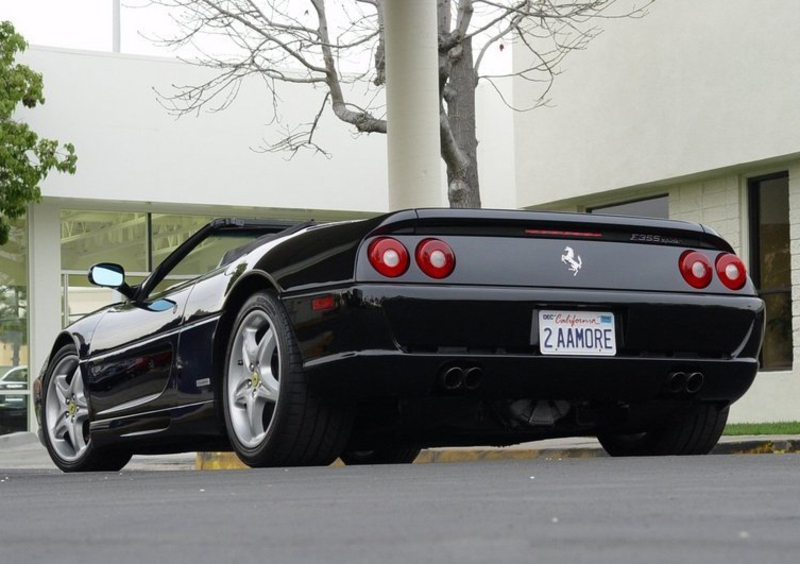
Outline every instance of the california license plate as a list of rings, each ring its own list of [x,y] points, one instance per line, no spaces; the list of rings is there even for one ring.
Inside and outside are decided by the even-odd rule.
[[[540,352],[544,355],[555,355],[614,356],[616,352],[616,344],[614,314],[606,312],[572,311],[538,311]]]

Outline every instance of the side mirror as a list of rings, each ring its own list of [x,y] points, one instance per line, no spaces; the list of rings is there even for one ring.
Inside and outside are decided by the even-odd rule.
[[[132,300],[136,292],[125,281],[125,275],[124,268],[120,265],[112,263],[98,263],[91,267],[88,273],[88,280],[94,285],[102,287],[114,289],[127,298]]]
[[[118,264],[108,263],[99,263],[91,267],[88,273],[88,280],[94,285],[107,288],[118,289],[125,285],[125,277],[124,268]]]

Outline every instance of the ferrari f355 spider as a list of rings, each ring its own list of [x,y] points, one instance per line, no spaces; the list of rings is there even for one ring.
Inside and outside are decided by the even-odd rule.
[[[55,463],[64,471],[118,470],[135,454],[232,449],[249,466],[326,465],[340,457],[346,464],[411,463],[422,448],[449,445],[506,445],[547,438],[594,434],[611,455],[703,454],[713,449],[724,427],[730,405],[745,393],[757,375],[765,309],[733,248],[708,227],[693,223],[593,215],[481,210],[416,209],[397,212],[365,220],[322,224],[230,219],[213,220],[185,241],[140,284],[128,286],[122,266],[99,263],[88,272],[91,283],[118,291],[122,301],[91,314],[62,330],[34,387],[41,438]],[[176,281],[174,274],[200,253],[213,258],[203,275]]]

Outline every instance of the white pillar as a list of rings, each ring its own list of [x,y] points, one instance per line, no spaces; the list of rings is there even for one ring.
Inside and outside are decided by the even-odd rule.
[[[60,247],[61,236],[60,227],[60,206],[50,203],[42,203],[29,206],[28,223],[28,266],[29,276],[28,285],[29,353],[29,379],[31,384],[38,375],[61,328],[61,296],[60,268],[61,264]],[[29,429],[34,432],[37,428],[35,414],[31,408],[29,419]]]
[[[112,0],[112,51],[115,53],[120,53],[121,49],[121,25],[120,4],[120,0]]]
[[[387,0],[384,4],[384,21],[386,52],[389,204],[391,210],[414,207],[442,206],[444,198],[441,177],[439,123],[437,5],[434,0]]]

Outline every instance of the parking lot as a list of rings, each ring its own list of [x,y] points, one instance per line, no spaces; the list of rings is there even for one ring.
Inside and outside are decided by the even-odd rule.
[[[151,562],[323,562],[327,563],[448,562],[749,562],[796,562],[800,549],[800,455],[786,455],[619,459],[556,459],[489,461],[398,466],[217,471],[127,471],[111,474],[66,475],[50,470],[7,470],[0,475],[0,543],[3,562],[113,562],[117,564]]]

